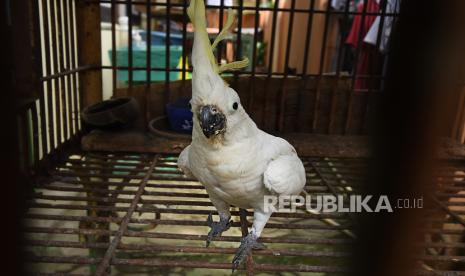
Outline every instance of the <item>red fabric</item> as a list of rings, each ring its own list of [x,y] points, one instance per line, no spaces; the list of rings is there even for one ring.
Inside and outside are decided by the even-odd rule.
[[[353,20],[352,27],[346,39],[346,43],[356,48],[361,47],[359,58],[357,64],[356,75],[369,75],[370,59],[371,55],[368,50],[369,46],[362,42],[371,27],[377,16],[371,15],[365,15],[364,21],[362,25],[362,15],[356,15]],[[379,4],[374,0],[368,0],[366,12],[369,13],[375,13],[379,11]],[[356,78],[355,85],[354,89],[368,89],[368,79],[364,78]],[[357,12],[362,13],[364,8],[364,1],[361,1],[357,7]],[[361,39],[362,45],[359,45],[359,37],[361,34]]]

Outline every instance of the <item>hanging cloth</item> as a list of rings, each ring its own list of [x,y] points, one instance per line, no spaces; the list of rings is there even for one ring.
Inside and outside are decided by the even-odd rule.
[[[386,52],[388,48],[389,39],[390,37],[392,28],[394,24],[394,16],[386,15],[384,20],[379,47],[380,52]],[[369,44],[376,45],[379,28],[380,24],[381,16],[377,16],[377,17],[366,36],[365,37],[364,41]],[[401,0],[387,0],[386,7],[386,14],[399,14],[400,10],[400,4]]]
[[[346,43],[350,45],[354,48],[360,48],[360,53],[358,61],[356,65],[358,67],[354,70],[357,76],[365,76],[370,74],[370,69],[371,59],[373,47],[363,42],[363,40],[369,31],[371,27],[376,19],[376,16],[372,15],[364,15],[363,25],[362,22],[362,14],[357,14],[354,18],[352,25],[352,27],[346,40]],[[375,13],[379,12],[379,6],[378,1],[374,0],[368,0],[366,10],[367,13]],[[364,78],[356,77],[354,89],[368,89],[368,79]],[[357,13],[362,13],[364,9],[364,1],[361,1],[357,6]],[[359,40],[360,34],[362,38],[361,45],[359,45]]]

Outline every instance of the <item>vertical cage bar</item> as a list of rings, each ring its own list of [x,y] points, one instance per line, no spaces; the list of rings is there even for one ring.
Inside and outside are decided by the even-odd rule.
[[[357,71],[359,59],[361,51],[361,44],[363,40],[363,32],[365,20],[368,4],[368,0],[363,0],[363,10],[361,16],[361,26],[359,31],[358,32],[358,41],[357,45],[358,45],[355,55],[353,66],[353,70],[351,78],[351,90],[349,96],[348,107],[347,112],[345,118],[346,118],[345,127],[345,133],[347,133],[350,127],[351,116],[352,112],[353,98],[355,84],[357,77]]]
[[[256,47],[258,40],[258,33],[259,19],[260,15],[259,10],[260,0],[256,0],[255,5],[255,9],[254,28],[254,32],[253,43],[252,50],[253,48],[252,55],[252,60],[251,77],[255,77],[256,72],[257,56],[257,51]]]
[[[316,131],[318,120],[318,107],[320,99],[321,87],[321,81],[323,77],[323,70],[325,62],[325,58],[327,45],[327,39],[329,27],[329,21],[331,14],[330,10],[331,6],[331,2],[327,1],[325,12],[324,30],[323,33],[322,47],[320,53],[320,58],[318,75],[316,79],[316,87],[314,103],[313,108],[313,113],[312,132]]]
[[[186,79],[186,76],[188,71],[186,67],[187,63],[187,54],[186,50],[187,46],[187,18],[187,1],[183,1],[183,20],[182,41],[182,66],[181,71],[182,77],[182,90],[184,91]]]
[[[58,73],[65,71],[64,64],[64,53],[65,51],[63,43],[62,12],[61,4],[62,0],[56,0],[56,15],[57,37],[57,43],[58,49],[57,47],[58,61]],[[67,111],[66,104],[66,85],[65,76],[60,76],[59,79],[60,83],[60,87],[57,93],[57,97],[60,102],[60,108],[59,112],[61,116],[60,121],[61,119],[61,142],[65,141],[67,137],[67,133],[66,116]]]
[[[252,49],[252,61],[251,76],[249,81],[248,90],[249,93],[248,97],[247,106],[248,104],[248,109],[251,110],[253,105],[255,88],[255,80],[257,61],[257,50],[256,48],[258,40],[258,35],[259,17],[260,15],[259,10],[260,0],[256,0],[255,3],[255,8],[254,29],[254,33]]]
[[[73,98],[73,108],[74,110],[73,115],[73,119],[75,131],[76,135],[80,129],[79,118],[80,120],[80,112],[79,108],[80,104],[80,100],[78,88],[78,73],[73,73],[72,76]],[[75,7],[74,0],[69,0],[70,10],[70,17],[69,15],[70,22],[70,26],[71,32],[70,31],[71,42],[71,68],[74,69],[76,68],[76,49],[75,32],[76,28],[74,20],[75,18]]]
[[[66,112],[65,89],[65,77],[61,75],[58,79],[59,83],[59,87],[56,91],[56,98],[59,102],[59,109],[57,114],[57,118],[60,118],[60,122],[61,134],[60,144],[66,140]],[[56,23],[57,45],[56,53],[58,58],[57,62],[57,66],[58,70],[57,73],[61,73],[64,69],[64,50],[62,41],[62,28],[61,21],[62,17],[61,10],[61,0],[55,0]]]
[[[219,18],[218,35],[219,33],[223,27],[224,5],[224,0],[220,0],[219,14]],[[223,46],[223,42],[220,41],[217,45],[216,50],[217,48],[217,63],[220,64],[221,64],[222,52]],[[207,28],[208,26],[208,21],[207,23]]]
[[[61,136],[61,128],[60,109],[61,107],[59,93],[61,85],[60,78],[54,78],[52,88],[50,92],[54,101],[49,107],[54,110],[54,119],[52,122],[52,127],[56,130],[55,134],[56,148],[62,143]],[[58,48],[57,42],[56,17],[55,13],[56,9],[56,0],[51,0],[50,4],[50,8],[51,30],[51,37],[52,45],[51,45],[53,61],[53,73],[59,73]]]
[[[117,52],[116,45],[116,2],[115,0],[111,0],[111,11],[110,9],[111,15],[111,46],[112,52],[111,50],[112,56],[111,55],[112,71],[112,93],[114,96],[117,88],[117,59],[116,50]]]
[[[274,6],[273,10],[272,23],[272,30],[271,39],[270,44],[271,42],[269,53],[269,59],[268,66],[267,79],[271,78],[272,74],[273,66],[274,55],[275,41],[276,28],[279,4],[279,0],[276,0]]]
[[[268,66],[267,75],[265,83],[265,87],[264,92],[268,91],[268,89],[271,77],[272,77],[273,65],[274,56],[275,40],[276,29],[278,12],[279,4],[279,0],[276,0],[274,4],[273,10],[272,23],[272,29],[269,54],[269,59]],[[262,111],[262,115],[266,115],[267,105],[267,101],[265,101],[263,105]],[[266,116],[262,116],[262,122],[265,117]]]
[[[165,104],[169,102],[170,102],[170,76],[171,72],[170,61],[170,54],[171,36],[170,32],[171,12],[171,4],[170,0],[167,0],[166,3],[166,46],[165,67],[165,91],[164,96]]]
[[[152,20],[151,11],[151,0],[146,0],[146,17],[147,15],[146,22],[147,26],[146,27],[146,84],[147,92],[150,92],[151,74],[151,66],[152,68],[151,59],[151,18]]]
[[[238,16],[238,21],[236,36],[236,45],[235,56],[235,60],[239,60],[242,59],[242,24],[243,8],[243,4],[244,6],[243,0],[238,0],[238,12],[237,10]],[[234,86],[238,85],[237,84],[238,76],[238,72],[234,72]]]
[[[288,71],[290,55],[291,46],[292,38],[292,32],[294,24],[294,19],[296,0],[291,0],[291,8],[289,21],[288,28],[287,40],[286,45],[285,64],[284,73],[284,77],[287,77],[289,72]]]
[[[70,13],[69,4],[70,0],[65,0],[63,3],[63,19],[65,23],[65,46],[67,50],[67,56],[66,54],[67,64],[66,62],[67,71],[73,69],[72,64],[72,49],[71,51],[72,46],[70,43]],[[68,115],[68,123],[69,133],[70,137],[74,136],[77,130],[74,127],[74,122],[73,118],[74,114],[73,105],[73,98],[75,91],[72,86],[72,84],[74,81],[73,74],[69,74],[67,78],[67,85],[68,93],[67,91]]]
[[[130,93],[132,91],[133,81],[133,51],[132,30],[133,26],[132,5],[132,0],[127,0],[127,6],[128,26],[128,74],[129,72],[128,81],[128,87]]]
[[[62,38],[63,44],[62,42],[63,49],[62,53],[63,57],[63,70],[65,71],[69,70],[70,66],[69,61],[69,41],[68,17],[66,7],[66,3],[69,0],[59,0],[62,1],[61,6],[61,12]],[[66,123],[65,130],[66,128],[66,133],[65,140],[69,139],[72,135],[72,128],[71,113],[72,109],[70,96],[71,92],[71,82],[70,75],[66,75],[64,78],[65,85],[64,96],[64,105],[66,106],[65,113]]]
[[[48,21],[47,17],[48,13],[46,12],[47,8],[47,3],[43,0],[39,0],[40,6],[41,20],[40,24],[42,36],[42,45],[44,54],[41,58],[42,66],[42,77],[46,75],[49,70],[48,68],[49,64],[49,54],[48,25]],[[46,99],[45,97],[47,82],[42,81],[40,87],[40,93],[39,100],[40,106],[41,128],[42,152],[44,157],[49,151],[48,140],[47,114],[46,103]],[[49,146],[52,148],[54,146]]]
[[[313,23],[314,13],[315,13],[314,9],[316,0],[311,0],[310,4],[308,13],[309,13],[307,25],[307,30],[306,34],[305,43],[303,65],[302,75],[305,76],[307,75],[308,62],[308,58],[310,50],[310,46],[312,35]]]
[[[278,114],[276,123],[276,127],[278,131],[282,131],[284,127],[285,102],[287,94],[286,81],[289,71],[289,63],[291,47],[292,37],[292,32],[294,24],[294,13],[296,2],[296,0],[291,0],[291,8],[288,26],[287,40],[286,45],[285,63],[284,70],[284,77],[282,81],[281,86],[278,97]]]
[[[346,38],[341,35],[338,43],[339,47],[337,56],[336,65],[336,72],[334,80],[331,86],[330,105],[329,113],[328,131],[328,135],[333,133],[336,110],[336,100],[335,93],[339,86],[340,77],[343,58],[344,48],[344,39]],[[344,22],[348,20],[349,9],[351,0],[346,0],[344,8]]]

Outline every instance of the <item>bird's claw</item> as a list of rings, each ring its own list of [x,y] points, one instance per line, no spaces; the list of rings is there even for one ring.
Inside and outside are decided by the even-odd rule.
[[[257,237],[253,234],[248,234],[247,236],[242,238],[241,240],[241,244],[232,262],[232,272],[234,272],[242,263],[247,257],[252,250],[253,249],[259,250],[267,248],[264,244],[257,242]]]
[[[226,231],[230,228],[232,224],[232,220],[227,219],[225,220],[221,220],[221,218],[219,222],[213,222],[212,214],[210,213],[207,219],[207,224],[211,229],[208,234],[207,237],[206,243],[206,247],[209,247],[211,241],[216,237],[221,236],[222,232]]]

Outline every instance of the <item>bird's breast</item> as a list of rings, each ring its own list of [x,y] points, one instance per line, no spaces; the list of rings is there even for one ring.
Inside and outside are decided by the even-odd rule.
[[[199,161],[196,172],[194,169],[194,174],[207,188],[208,192],[213,192],[218,196],[233,205],[244,208],[250,208],[249,204],[255,200],[263,200],[263,194],[266,192],[263,184],[263,174],[266,168],[267,161],[261,158],[257,151],[238,149],[233,148],[214,151],[207,151],[203,149],[198,154]]]

